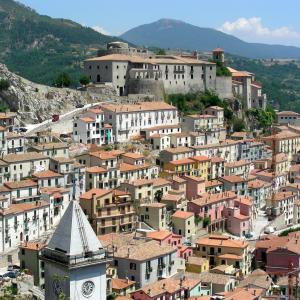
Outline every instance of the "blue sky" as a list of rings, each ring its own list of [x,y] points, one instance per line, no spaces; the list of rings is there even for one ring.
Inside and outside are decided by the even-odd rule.
[[[18,0],[23,3],[33,8],[39,13],[48,15],[52,17],[59,17],[71,19],[77,22],[94,28],[99,31],[109,34],[118,35],[133,27],[143,24],[152,22],[162,18],[170,18],[179,19],[201,27],[208,27],[215,28],[236,36],[247,41],[254,42],[274,43],[300,46],[300,20],[299,16],[300,4],[300,0],[216,0],[212,1],[202,0],[154,0],[150,1],[140,0],[86,0],[82,1],[76,0]]]

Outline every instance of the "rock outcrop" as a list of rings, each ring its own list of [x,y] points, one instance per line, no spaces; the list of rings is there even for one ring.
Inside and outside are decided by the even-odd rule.
[[[9,71],[5,65],[0,64],[0,78],[9,81],[9,88],[0,90],[0,104],[7,107],[10,111],[17,111],[21,120],[27,123],[36,123],[41,122],[49,118],[54,114],[58,113],[58,114],[66,112],[74,108],[79,103],[85,103],[89,100],[85,92],[64,88],[59,88],[51,87],[34,83],[27,80]]]

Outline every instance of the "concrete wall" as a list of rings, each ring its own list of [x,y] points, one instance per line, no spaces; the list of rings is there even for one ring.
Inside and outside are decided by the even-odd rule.
[[[230,76],[217,76],[216,79],[216,92],[220,98],[233,98],[232,87],[232,77]]]

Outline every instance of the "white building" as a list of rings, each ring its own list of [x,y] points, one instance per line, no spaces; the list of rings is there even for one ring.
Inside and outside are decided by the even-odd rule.
[[[24,148],[25,140],[24,135],[18,133],[12,132],[8,132],[6,137],[7,141],[7,152],[8,154],[13,153],[20,153],[24,152]]]
[[[81,143],[88,144],[96,144],[100,146],[105,144],[109,144],[114,142],[114,138],[112,132],[112,126],[109,124],[105,124],[104,115],[103,111],[99,108],[91,108],[90,110],[82,115],[74,121],[73,126],[73,135],[74,141]]]
[[[113,128],[113,133],[116,142],[124,142],[130,139],[141,135],[141,130],[148,128],[166,125],[178,125],[179,119],[177,108],[164,102],[140,102],[142,103],[128,104],[104,104],[100,107],[103,109],[105,116],[105,122],[111,124]]]
[[[5,171],[4,176],[7,181],[18,181],[26,177],[31,176],[35,172],[43,170],[48,170],[49,166],[49,158],[41,153],[33,152],[27,152],[29,153],[12,154],[4,155],[1,160],[4,161],[4,165],[2,169]],[[8,167],[8,172],[6,172],[6,164]],[[2,165],[1,161],[0,165]]]
[[[51,206],[49,202],[45,201],[37,201],[24,203],[14,204],[9,205],[8,200],[4,207],[0,213],[0,221],[2,225],[2,229],[0,233],[0,248],[2,252],[6,252],[16,248],[23,242],[40,238],[50,227],[50,216]]]

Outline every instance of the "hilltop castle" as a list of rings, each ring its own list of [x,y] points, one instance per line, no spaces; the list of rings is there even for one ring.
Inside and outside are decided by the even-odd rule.
[[[91,58],[84,61],[84,69],[85,73],[93,83],[110,85],[121,96],[133,94],[154,95],[156,99],[163,99],[163,93],[169,94],[197,92],[208,90],[216,92],[222,98],[227,99],[231,99],[237,96],[243,100],[247,109],[255,107],[260,107],[264,108],[266,104],[266,99],[261,90],[261,85],[254,81],[254,75],[247,72],[241,72],[228,68],[229,71],[232,76],[217,76],[217,63],[223,64],[225,59],[224,52],[222,49],[218,48],[213,51],[213,62],[198,59],[197,53],[186,55],[157,55],[145,50],[129,47],[127,43],[121,42],[114,42],[107,45],[107,50],[99,52],[97,57]]]

